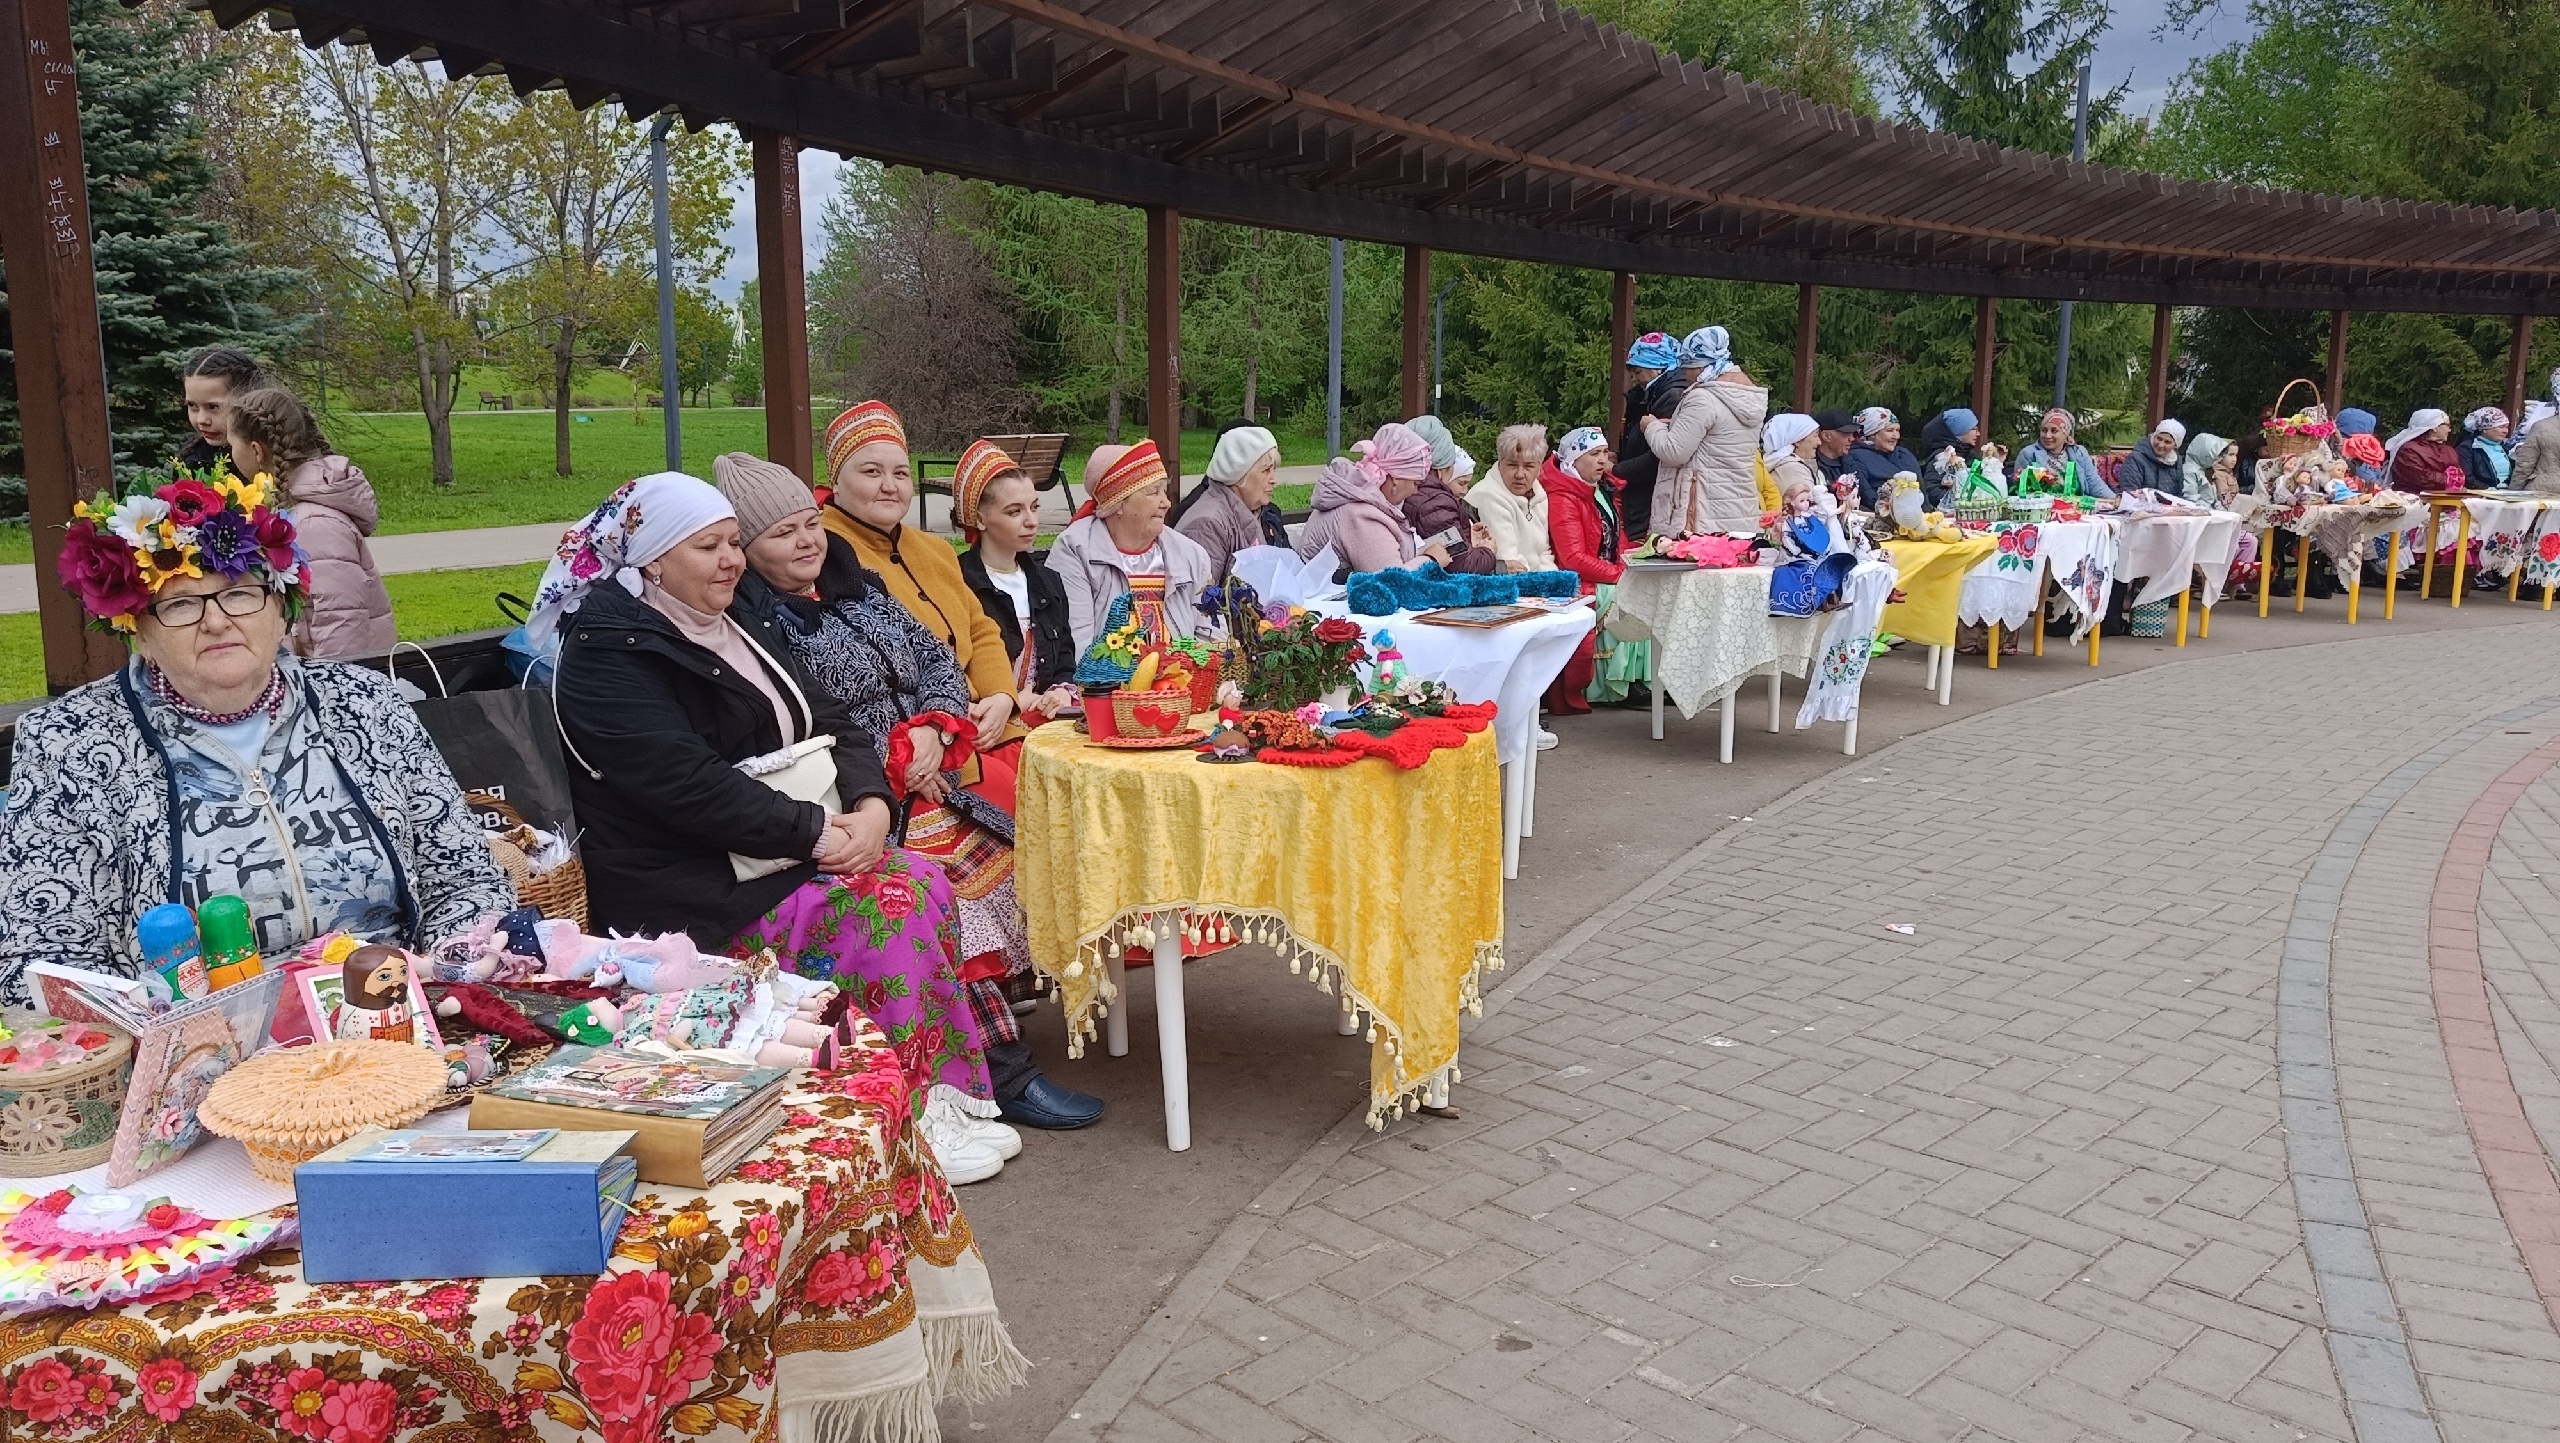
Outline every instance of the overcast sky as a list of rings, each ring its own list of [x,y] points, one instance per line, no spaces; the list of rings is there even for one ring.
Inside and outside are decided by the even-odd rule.
[[[2224,0],[2189,33],[2160,33],[2169,0],[2117,0],[2093,63],[2093,88],[2101,92],[2119,83],[2129,83],[2128,107],[2134,114],[2157,115],[2173,82],[2190,62],[2247,38],[2244,0]],[[809,150],[801,154],[805,259],[813,267],[820,252],[819,219],[827,201],[834,195],[842,162],[832,152]],[[735,300],[743,283],[755,274],[753,197],[750,185],[741,182],[728,238],[732,253],[728,267],[713,287],[724,299]]]

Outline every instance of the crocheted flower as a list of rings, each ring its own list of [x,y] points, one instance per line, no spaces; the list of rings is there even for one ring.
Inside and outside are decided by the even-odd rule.
[[[22,1094],[5,1106],[0,1106],[0,1140],[14,1150],[25,1152],[49,1152],[58,1150],[81,1125],[80,1118],[68,1101],[57,1097]]]
[[[84,518],[69,523],[57,565],[57,578],[73,594],[90,616],[111,619],[129,627],[131,617],[149,603],[152,594],[141,573],[136,549],[100,529],[95,522]]]
[[[145,1364],[135,1373],[138,1401],[143,1411],[164,1422],[175,1423],[195,1404],[198,1375],[178,1358],[163,1357]]]
[[[204,482],[191,477],[184,477],[159,488],[156,494],[168,504],[168,519],[180,528],[193,527],[224,508],[226,503],[222,493]]]

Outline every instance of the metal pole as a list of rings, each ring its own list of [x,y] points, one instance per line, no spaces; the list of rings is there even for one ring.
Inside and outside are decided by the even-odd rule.
[[[1433,298],[1432,385],[1430,415],[1440,416],[1442,407],[1442,365],[1445,313],[1445,299],[1458,282],[1454,279],[1439,287]]]
[[[1327,362],[1328,369],[1327,456],[1341,455],[1341,398],[1343,378],[1344,292],[1344,243],[1339,237],[1329,241],[1330,263],[1330,295]]]
[[[2074,306],[2068,299],[2061,304],[2058,333],[2058,344],[2052,405],[2058,408],[2066,407]],[[2087,119],[2092,66],[2083,63],[2078,72],[2072,160],[2076,163],[2086,161]]]
[[[668,149],[667,141],[675,116],[661,113],[651,130],[652,199],[656,257],[659,341],[666,465],[669,471],[682,471],[680,401],[676,337]]]

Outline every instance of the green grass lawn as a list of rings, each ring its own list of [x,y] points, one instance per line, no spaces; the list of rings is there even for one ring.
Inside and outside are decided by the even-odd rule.
[[[0,702],[16,701],[42,695],[45,691],[43,658],[38,613],[0,613]]]
[[[554,417],[544,411],[462,411],[453,416],[456,482],[449,490],[433,486],[424,418],[412,412],[333,415],[326,424],[332,442],[366,471],[380,497],[383,534],[570,521],[584,514],[621,482],[664,466],[664,444],[659,411],[643,410],[637,425],[628,409],[574,413],[571,478],[554,474]],[[712,458],[722,451],[766,449],[762,409],[716,408],[682,412],[684,468],[708,479]],[[19,522],[0,524],[0,564],[25,564],[33,559],[30,530]],[[1325,459],[1321,437],[1280,437],[1286,464],[1314,464]],[[1197,474],[1215,448],[1215,432],[1186,431],[1182,447],[1187,471]],[[1079,435],[1069,448],[1065,471],[1080,482],[1085,460],[1101,437]],[[1306,506],[1306,487],[1283,487],[1279,497],[1284,510]],[[947,457],[934,471],[947,476]]]

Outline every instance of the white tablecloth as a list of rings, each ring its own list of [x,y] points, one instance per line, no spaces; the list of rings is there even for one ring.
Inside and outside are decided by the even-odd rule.
[[[1496,701],[1499,708],[1494,725],[1498,762],[1508,765],[1527,757],[1534,738],[1540,698],[1568,662],[1583,637],[1592,631],[1596,622],[1588,600],[1541,617],[1495,628],[1469,628],[1424,624],[1409,610],[1386,617],[1353,616],[1344,597],[1312,604],[1318,614],[1348,617],[1365,628],[1374,651],[1378,633],[1387,631],[1413,674],[1447,683],[1462,702]]]
[[[2115,570],[2117,577],[2140,581],[2140,588],[2128,604],[2143,605],[2173,597],[2189,586],[2207,528],[2215,524],[2215,515],[2200,512],[2189,514],[2162,514],[2108,518],[2116,529],[2118,555]]]
[[[1780,655],[1779,632],[1769,612],[1772,573],[1765,567],[1701,568],[1684,563],[1662,566],[1631,563],[1617,585],[1612,635],[1654,642],[1654,684],[1685,718],[1691,718],[1742,680],[1772,664]]]

